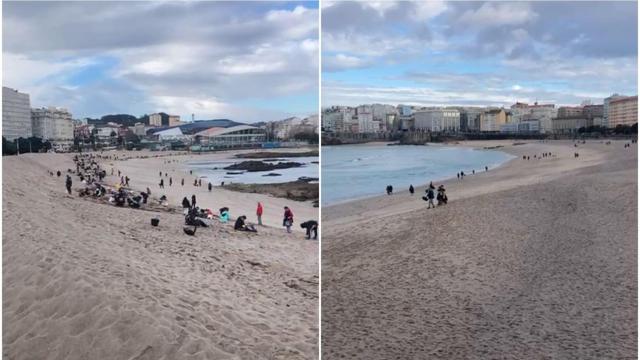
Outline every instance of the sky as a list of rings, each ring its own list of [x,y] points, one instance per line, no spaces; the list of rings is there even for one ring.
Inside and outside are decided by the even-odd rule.
[[[76,119],[123,113],[139,116],[161,111],[181,116],[183,120],[200,119],[227,118],[242,122],[270,121],[292,116],[317,115],[319,86],[318,80],[319,48],[318,2],[83,2],[3,2],[3,85],[30,94],[32,107],[55,106],[68,108]]]
[[[637,95],[637,2],[631,2],[412,2],[343,2],[323,1],[321,5],[322,19],[322,106],[381,103],[432,106],[460,105],[467,106],[509,106],[517,101],[575,105],[587,100],[600,105],[604,98],[614,93]]]

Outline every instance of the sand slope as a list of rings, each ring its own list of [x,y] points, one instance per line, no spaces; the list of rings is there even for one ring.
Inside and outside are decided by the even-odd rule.
[[[572,159],[574,148],[568,142],[507,146],[507,150],[517,155],[551,150],[560,154],[557,158],[530,162],[517,159],[500,169],[465,179],[464,183],[454,180],[447,182],[450,204],[435,210],[427,210],[424,202],[405,194],[345,204],[324,212],[329,220],[323,217],[322,290],[322,359],[356,358],[379,359],[462,359],[483,358],[534,359],[569,358],[592,359],[637,358],[637,147],[623,149],[622,142],[607,146],[598,142],[578,147],[581,160]],[[358,212],[360,217],[339,216]]]
[[[231,225],[200,230],[195,238],[182,234],[182,215],[160,213],[161,224],[157,229],[149,226],[149,220],[156,213],[98,204],[76,197],[68,197],[64,192],[64,178],[48,177],[47,170],[73,168],[69,155],[45,154],[3,158],[3,354],[6,359],[299,359],[316,358],[318,349],[317,300],[317,242],[303,240],[300,234],[285,235],[281,229],[265,228],[257,235],[234,232]]]

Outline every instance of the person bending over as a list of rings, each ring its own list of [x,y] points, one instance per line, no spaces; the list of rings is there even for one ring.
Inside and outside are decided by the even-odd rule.
[[[315,233],[314,234],[313,239],[315,240],[317,239],[318,223],[319,222],[312,220],[311,220],[301,223],[300,227],[306,229],[306,239],[311,239],[311,232]]]

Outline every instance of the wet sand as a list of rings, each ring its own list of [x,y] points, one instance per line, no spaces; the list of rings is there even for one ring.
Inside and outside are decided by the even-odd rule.
[[[517,158],[495,170],[444,182],[449,198],[449,205],[429,210],[422,199],[424,187],[417,188],[413,196],[403,189],[391,196],[386,195],[323,208],[322,283],[322,359],[361,358],[373,359],[568,358],[592,359],[637,358],[637,145],[625,149],[622,142],[614,141],[611,146],[594,140],[575,149],[570,141],[531,142],[513,147],[513,142],[466,142],[459,145],[480,147],[500,145]],[[533,155],[551,151],[557,156],[534,161]],[[577,151],[581,155],[577,160],[572,155]],[[521,160],[526,153],[532,160]]]
[[[261,227],[258,234],[235,232],[232,223],[199,229],[194,238],[182,232],[183,216],[178,213],[156,212],[117,207],[73,196],[66,196],[63,177],[49,177],[48,170],[75,168],[68,154],[27,154],[3,159],[3,359],[314,359],[318,353],[318,242],[304,240],[301,233],[287,235],[281,227]],[[160,216],[160,227],[150,227],[150,218]],[[134,189],[138,186],[135,175],[130,175]],[[233,210],[234,206],[231,195],[227,203]],[[74,176],[74,189],[80,181]]]

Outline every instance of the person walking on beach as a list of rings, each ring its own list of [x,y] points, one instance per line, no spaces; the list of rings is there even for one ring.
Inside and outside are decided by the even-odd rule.
[[[434,204],[433,200],[435,197],[435,188],[431,182],[430,184],[426,191],[426,196],[422,199],[428,202],[428,206],[427,209],[434,208],[435,208],[435,204]]]
[[[208,184],[208,191],[211,192],[212,190],[212,185],[210,181]]]
[[[191,199],[192,201],[191,200],[191,205],[194,209],[196,206],[196,198],[195,194],[193,194]]]
[[[190,204],[188,199],[186,198],[188,197],[184,197],[182,201],[182,205],[183,209],[187,209],[191,208],[191,204]]]
[[[181,186],[184,186],[184,178],[182,178],[181,181]]]
[[[262,221],[261,219],[263,212],[263,208],[261,203],[259,201],[256,209],[256,213],[257,217],[258,225],[262,225]]]
[[[393,187],[391,185],[387,185],[386,190],[387,195],[391,195],[393,190]]]
[[[412,196],[414,193],[414,186],[413,188],[412,183],[409,188],[409,191]]]
[[[488,166],[485,166],[485,171],[488,171]]]
[[[172,177],[170,177],[169,180],[169,186],[172,186]]]
[[[60,177],[61,176],[61,172],[59,169],[57,172],[57,177]]]
[[[125,176],[125,183],[127,187],[129,186],[129,182],[130,178],[127,177],[129,176]]]
[[[159,185],[160,188],[164,188],[164,181],[165,180],[161,179]]]
[[[160,170],[159,175],[161,177],[162,177],[162,173]]]
[[[148,196],[150,196],[151,195],[151,191],[149,187],[147,187],[146,190]]]
[[[437,194],[438,192],[437,197],[438,206],[447,204],[448,200],[447,196],[446,195],[444,185],[441,185],[438,187]]]
[[[198,186],[201,187],[202,185],[202,180],[200,179],[198,179]]]
[[[284,213],[283,226],[285,226],[287,231],[287,233],[291,233],[291,228],[293,224],[293,214],[291,210],[286,205],[284,208]]]
[[[68,176],[67,174],[65,183],[66,189],[68,194],[71,195],[72,180],[69,174]]]

